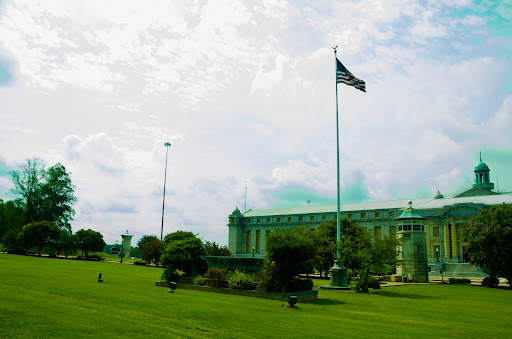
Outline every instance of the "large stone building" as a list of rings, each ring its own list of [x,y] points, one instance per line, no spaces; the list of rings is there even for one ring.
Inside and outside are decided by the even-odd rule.
[[[429,268],[431,270],[440,257],[445,264],[463,264],[467,262],[466,253],[466,244],[462,239],[463,230],[473,216],[494,205],[512,204],[512,193],[501,193],[493,191],[495,185],[490,182],[490,169],[482,160],[475,168],[475,184],[466,191],[451,197],[445,197],[438,192],[433,198],[412,199],[413,206],[426,220],[424,221],[426,238],[426,246]],[[242,213],[237,207],[229,217],[229,248],[235,257],[263,257],[265,250],[265,240],[270,231],[276,228],[286,229],[308,224],[313,229],[324,221],[335,219],[337,206],[333,205],[290,208],[282,208],[258,210],[249,210]],[[391,236],[396,238],[398,221],[394,220],[407,208],[409,200],[401,200],[341,204],[341,216],[351,218],[364,227],[375,237]],[[463,265],[452,265],[451,270],[464,271]]]

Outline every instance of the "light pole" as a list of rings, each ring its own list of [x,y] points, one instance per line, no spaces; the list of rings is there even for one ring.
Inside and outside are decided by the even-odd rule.
[[[166,160],[165,165],[164,180],[163,199],[162,215],[161,234],[161,241],[163,241],[163,234],[164,218],[165,200],[165,195],[166,177],[167,165],[168,149],[171,145],[171,143],[170,142],[166,142],[164,145],[166,148]]]

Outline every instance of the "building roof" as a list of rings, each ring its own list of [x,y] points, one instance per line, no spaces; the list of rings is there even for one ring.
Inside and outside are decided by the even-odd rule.
[[[257,210],[249,210],[241,214],[245,217],[254,217],[277,216],[283,215],[306,214],[331,213],[337,213],[337,205],[324,205],[322,206],[310,206],[286,208],[281,208]],[[346,204],[342,204],[340,208],[342,212],[360,211],[369,210],[379,210],[398,209],[407,208],[409,200],[405,199],[405,200],[380,201],[372,202],[366,202]],[[415,205],[432,200],[432,198],[426,198],[422,199],[414,199],[413,202]]]
[[[433,199],[435,198],[412,199],[414,209],[420,210],[441,209],[446,206],[452,206],[458,204],[470,203],[488,205],[488,206],[504,204],[512,204],[512,193],[507,194],[463,197],[448,197]],[[277,216],[307,214],[336,213],[337,209],[337,205],[325,205],[321,206],[310,206],[286,208],[280,208],[256,210],[249,210],[241,214],[245,217],[258,217]],[[393,200],[391,201],[384,201],[366,202],[346,204],[341,204],[341,212],[380,210],[407,209],[409,200]]]
[[[420,203],[415,204],[415,208],[420,210],[433,209],[440,209],[446,206],[451,206],[451,205],[468,203],[489,205],[512,204],[512,194],[500,194],[498,195],[470,196],[471,197],[453,197],[438,199],[433,199]]]

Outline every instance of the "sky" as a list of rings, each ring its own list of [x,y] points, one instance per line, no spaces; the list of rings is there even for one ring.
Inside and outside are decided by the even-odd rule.
[[[355,76],[366,81],[366,94],[345,84],[338,84],[342,203],[433,197],[438,190],[448,197],[471,187],[480,152],[491,171],[491,180],[501,192],[512,192],[512,1],[433,0],[289,1],[187,0],[183,1],[81,0],[0,0],[0,199],[15,199],[10,172],[34,156],[44,160],[49,167],[60,161],[71,174],[77,200],[75,217],[71,224],[74,231],[91,228],[102,233],[107,243],[113,243],[128,230],[135,244],[144,233],[160,235],[167,141],[173,145],[168,149],[164,225],[164,234],[180,230],[196,232],[202,239],[228,245],[228,215],[238,206],[241,210],[307,206],[336,204],[336,98],[334,46],[338,45],[337,57]]]

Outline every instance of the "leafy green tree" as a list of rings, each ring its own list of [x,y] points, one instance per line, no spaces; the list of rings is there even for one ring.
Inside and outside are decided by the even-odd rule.
[[[482,210],[480,214],[474,216],[466,229],[463,236],[468,245],[467,248],[467,254],[471,262],[486,270],[491,277],[503,277],[508,279],[509,286],[512,282],[512,205],[501,205]]]
[[[46,171],[44,176],[45,180],[41,186],[41,191],[39,209],[40,210],[39,217],[44,220],[52,220],[62,229],[66,229],[71,231],[71,226],[69,222],[73,219],[75,212],[73,208],[73,204],[77,200],[74,194],[75,187],[71,181],[70,175],[62,164],[58,163]]]
[[[342,263],[347,267],[359,273],[360,279],[356,287],[358,292],[368,292],[368,287],[372,280],[369,274],[371,272],[375,274],[380,274],[386,269],[386,265],[395,266],[397,263],[397,251],[398,240],[386,237],[382,239],[372,239],[366,230],[351,219],[342,219],[341,234],[341,240],[339,245],[339,249]]]
[[[321,276],[324,271],[326,276],[330,269],[334,264],[335,257],[337,244],[336,233],[336,219],[332,220],[321,223],[316,229],[316,232],[314,232],[314,240],[317,251],[313,261],[314,266]]]
[[[159,260],[163,253],[164,247],[164,243],[155,235],[145,235],[138,241],[137,246],[139,250],[139,254],[142,259],[149,263],[154,262],[158,267]]]
[[[288,230],[278,229],[273,230],[266,239],[266,255],[264,261],[264,268],[271,268],[274,276],[270,276],[268,280],[277,280],[281,292],[285,292],[295,277],[299,274],[308,270],[310,262],[314,257],[316,253],[315,244],[311,236],[311,231],[304,227],[293,228]],[[266,271],[264,275],[269,274]]]
[[[41,255],[42,248],[56,242],[60,236],[60,230],[54,222],[43,221],[39,222],[32,222],[22,227],[21,236],[24,242],[28,246],[32,246],[37,247],[38,251],[38,255]]]
[[[37,216],[38,212],[38,204],[41,199],[40,197],[41,191],[41,185],[45,172],[45,163],[40,159],[34,158],[32,159],[27,159],[27,163],[24,165],[20,165],[18,170],[15,170],[10,172],[14,186],[14,192],[21,195],[26,204],[27,221],[40,221]]]
[[[23,226],[23,225],[27,224],[26,213],[26,206],[24,202],[20,199],[12,200],[5,202],[0,198],[0,240],[5,246],[5,242],[4,235],[9,232],[10,234],[9,238],[12,238],[12,234],[13,235],[17,236]]]
[[[74,196],[74,187],[71,182],[70,176],[63,165],[59,163],[47,169],[45,163],[39,159],[36,158],[32,159],[27,159],[27,164],[20,165],[18,170],[10,171],[14,186],[14,192],[21,195],[26,207],[26,216],[27,222],[34,221],[51,221],[56,223],[59,228],[64,228],[71,231],[70,221],[72,220],[75,212],[72,206],[76,200]]]
[[[223,246],[214,242],[212,242],[206,241],[204,245],[205,251],[205,255],[208,256],[232,256],[231,251],[225,245]]]
[[[77,236],[68,230],[63,228],[60,232],[60,236],[58,240],[52,246],[58,253],[62,254],[67,257],[67,256],[72,254],[76,252],[78,244]]]
[[[197,256],[204,255],[204,247],[202,241],[196,235],[191,232],[179,231],[166,235],[165,238],[166,247],[163,256],[161,257],[161,261],[164,267],[171,267],[183,271],[188,277],[191,274],[192,264]]]
[[[102,234],[98,232],[88,229],[86,230],[82,229],[76,232],[77,242],[77,248],[82,251],[82,255],[83,253],[87,257],[89,252],[98,252],[102,251],[105,245]]]

